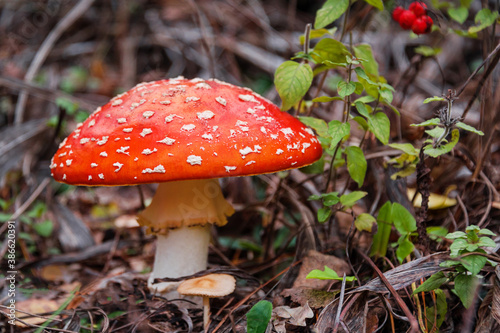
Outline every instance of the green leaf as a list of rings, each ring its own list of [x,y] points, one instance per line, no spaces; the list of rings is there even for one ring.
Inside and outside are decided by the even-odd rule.
[[[451,139],[448,143],[439,146],[435,148],[431,145],[428,145],[424,147],[424,153],[432,157],[437,157],[441,155],[445,154],[451,151],[455,146],[458,142],[459,138],[459,132],[457,129],[453,129],[455,130],[452,130]]]
[[[367,132],[368,128],[368,124],[365,118],[364,118],[360,116],[357,116],[352,119],[357,122],[360,126],[360,128]]]
[[[479,255],[470,255],[461,258],[461,262],[464,267],[473,275],[477,275],[482,269],[485,266],[487,259],[486,257]]]
[[[438,242],[442,240],[441,238],[444,238],[448,233],[448,229],[443,227],[437,226],[426,227],[427,234],[429,235],[430,239]]]
[[[401,144],[397,143],[391,143],[393,144],[388,144],[389,147],[400,150],[409,155],[414,156],[418,156],[419,152],[418,151],[412,144],[408,143]]]
[[[456,8],[449,8],[448,10],[448,14],[452,19],[461,24],[463,24],[466,20],[469,14],[469,12],[467,8],[463,7],[460,7]]]
[[[426,104],[432,102],[439,101],[437,102],[445,101],[445,98],[436,96],[432,97],[430,97],[425,99],[423,102],[423,104]],[[432,118],[434,119],[430,119],[432,120],[439,119],[437,118]],[[414,126],[416,126],[415,124]]]
[[[349,174],[354,181],[358,184],[358,187],[362,187],[366,173],[367,167],[367,162],[364,156],[363,152],[359,147],[355,146],[350,146],[345,149],[347,160],[347,166]]]
[[[392,219],[395,226],[399,233],[403,235],[404,234],[411,233],[417,229],[416,225],[416,221],[412,214],[408,211],[405,207],[398,203],[393,203],[392,212]]]
[[[485,228],[484,229],[480,229],[478,232],[479,235],[488,235],[494,237],[496,237],[496,234],[490,230]]]
[[[364,96],[360,97],[353,102],[355,105],[357,102],[365,104],[370,103],[376,100],[373,96],[372,96],[366,95],[368,96]]]
[[[52,234],[54,227],[54,226],[53,222],[49,220],[45,220],[45,221],[33,224],[33,227],[37,234],[43,237],[48,237]]]
[[[267,327],[272,315],[272,311],[273,307],[271,302],[265,300],[261,300],[253,306],[250,310],[246,315],[247,321],[247,333],[265,333]]]
[[[328,133],[331,138],[330,145],[330,149],[334,149],[341,140],[345,137],[350,134],[350,124],[346,122],[347,123],[343,123],[337,120],[333,120],[328,123]]]
[[[381,143],[385,145],[388,144],[389,139],[390,135],[390,121],[386,114],[382,112],[379,112],[375,114],[368,117],[368,124],[371,132],[375,134],[376,138],[380,140]]]
[[[475,19],[475,23],[480,25],[476,26],[469,27],[468,32],[471,34],[476,33],[494,24],[495,20],[498,18],[499,14],[497,11],[492,12],[489,8],[483,8],[476,14]]]
[[[380,209],[377,218],[377,232],[374,236],[371,250],[370,255],[372,256],[377,255],[375,256],[383,257],[386,255],[390,236],[392,227],[392,205],[390,201],[387,201]]]
[[[431,137],[436,139],[440,137],[444,133],[445,129],[441,127],[436,127],[434,128],[429,130],[425,130],[426,134],[427,134]],[[431,141],[432,143],[432,140]]]
[[[413,252],[414,248],[414,244],[408,239],[408,235],[404,235],[406,236],[401,236],[398,240],[398,247],[396,251],[396,255],[398,259],[398,260],[401,264],[409,254],[410,255]]]
[[[279,94],[282,100],[282,110],[286,111],[299,102],[307,92],[313,80],[313,73],[309,64],[303,63],[299,63],[292,61],[286,61],[278,67],[276,71],[274,83]]]
[[[341,98],[345,98],[345,97],[350,95],[353,94],[356,88],[356,85],[352,82],[339,81],[337,88],[338,93]]]
[[[316,98],[315,98],[311,101],[316,102],[324,102],[339,101],[343,101],[343,98],[338,96],[331,97],[327,96],[321,96]]]
[[[379,75],[378,63],[377,62],[374,58],[371,46],[368,44],[359,44],[361,45],[354,46],[354,52],[357,58],[364,59],[362,60],[363,66],[366,72],[376,77],[380,76]]]
[[[382,88],[379,91],[380,96],[385,102],[389,104],[392,103],[393,99],[393,93],[390,89]]]
[[[445,238],[449,239],[453,239],[464,238],[464,240],[467,236],[468,235],[464,232],[460,231],[455,231],[457,232],[450,233],[445,236]]]
[[[475,276],[463,274],[459,274],[454,280],[455,284],[454,290],[457,295],[460,299],[465,308],[469,308],[473,303],[475,294],[479,279]]]
[[[356,107],[356,108],[360,114],[366,118],[367,118],[370,116],[370,112],[368,110],[367,105],[361,102],[356,102],[354,103]]]
[[[313,117],[298,117],[299,120],[304,124],[309,127],[310,127],[315,130],[317,134],[321,137],[329,137],[328,130],[328,126],[326,122],[322,119],[317,118]]]
[[[319,41],[314,48],[312,55],[315,63],[319,64],[329,61],[333,63],[345,63],[346,56],[351,56],[350,52],[347,49],[342,43],[334,39],[326,38]],[[337,67],[333,65],[327,67]]]
[[[327,0],[319,10],[317,11],[314,26],[315,29],[319,29],[324,27],[330,24],[339,18],[347,9],[349,5],[349,0]]]
[[[433,118],[418,124],[412,124],[409,126],[420,127],[426,126],[439,125],[440,123],[440,119],[438,118]]]
[[[373,227],[376,223],[376,219],[371,215],[367,213],[362,213],[356,217],[355,223],[355,227],[359,230],[357,231],[363,231],[372,232]]]
[[[455,239],[451,245],[450,246],[450,257],[457,257],[460,253],[462,251],[466,249],[469,244],[465,239],[459,238],[460,239]]]
[[[323,203],[326,206],[332,206],[336,204],[340,201],[340,199],[337,192],[332,192],[322,195]]]
[[[439,329],[442,324],[446,318],[447,310],[447,305],[446,296],[442,289],[435,289],[436,299],[435,306],[428,307],[426,310],[427,327],[435,327]],[[436,322],[433,321],[436,319]],[[438,332],[440,331],[435,331]]]
[[[316,269],[311,271],[306,277],[306,279],[310,279],[331,280],[337,280],[342,281],[344,277],[341,277],[332,269],[325,265],[324,267],[324,271],[323,271]],[[346,281],[351,282],[356,280],[357,279],[353,276],[346,276]]]
[[[311,164],[300,168],[300,170],[302,173],[309,174],[320,174],[324,172],[324,170],[325,160],[323,156],[320,159],[315,162]]]
[[[480,237],[479,242],[477,244],[478,246],[483,247],[495,247],[496,245],[495,240],[494,242],[491,238],[485,237]]]
[[[457,122],[456,125],[459,128],[467,131],[472,132],[481,136],[485,135],[484,134],[482,131],[478,130],[473,127],[462,122]]]
[[[359,191],[354,191],[350,193],[342,195],[340,198],[340,202],[343,206],[347,207],[351,207],[359,200],[367,195],[367,192]]]
[[[414,49],[415,53],[420,54],[426,57],[429,57],[434,56],[439,54],[442,50],[441,48],[432,48],[428,46],[424,45],[420,45],[422,46],[419,46]]]
[[[384,8],[384,6],[382,0],[364,0],[365,2],[378,9],[382,11]]]
[[[412,292],[415,294],[422,292],[426,292],[434,290],[439,288],[440,286],[448,281],[448,279],[443,272],[437,272],[429,277],[428,279]]]
[[[312,39],[319,38],[327,34],[332,34],[332,32],[330,30],[326,29],[313,29],[310,31],[309,38]],[[302,46],[305,42],[305,36],[303,35],[302,34],[299,38],[300,43]]]
[[[327,221],[330,217],[332,213],[331,209],[328,207],[323,207],[319,209],[317,213],[318,221],[319,223],[323,223]]]

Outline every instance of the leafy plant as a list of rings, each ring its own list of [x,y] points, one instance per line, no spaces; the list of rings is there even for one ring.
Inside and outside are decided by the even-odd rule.
[[[447,234],[446,238],[454,241],[450,247],[450,257],[457,259],[445,261],[440,266],[455,269],[450,272],[439,272],[434,274],[415,290],[413,294],[437,289],[442,285],[449,282],[454,282],[454,286],[452,290],[460,299],[465,308],[470,307],[473,303],[476,288],[479,283],[480,279],[479,273],[488,262],[494,267],[497,263],[489,260],[483,247],[496,247],[495,242],[489,237],[494,237],[497,235],[488,229],[482,229],[474,225],[472,225],[466,228],[465,232],[459,231]]]

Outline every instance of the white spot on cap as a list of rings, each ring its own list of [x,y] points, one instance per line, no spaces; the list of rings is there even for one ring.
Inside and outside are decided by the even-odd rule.
[[[200,136],[204,139],[211,140],[213,139],[213,136],[210,134],[205,134],[207,133],[201,135],[203,136]]]
[[[272,134],[270,135],[272,139],[277,139],[278,137],[278,135],[276,134]]]
[[[244,165],[246,166],[256,163],[256,161],[252,160],[248,162]]]
[[[285,152],[281,149],[277,149],[276,154],[279,155]]]
[[[125,128],[124,127],[123,132],[129,133],[133,131],[133,128]]]
[[[122,104],[123,100],[121,99],[114,99],[111,104],[113,106],[117,106],[121,104]]]
[[[119,124],[126,123],[127,119],[126,121],[126,118],[118,118],[117,121]]]
[[[72,161],[72,159],[68,159],[67,161],[66,159],[66,165],[69,166],[71,165]]]
[[[90,164],[91,168],[94,168],[98,166],[98,164],[96,163],[92,163]]]
[[[165,100],[158,102],[163,105],[167,105],[171,104],[171,101],[169,100]]]
[[[98,176],[100,179],[104,179],[104,174],[100,173],[102,174],[98,174]]]
[[[194,96],[192,97],[186,97],[185,101],[186,103],[191,102],[197,101],[201,99],[198,97],[194,97]]]
[[[146,111],[142,113],[143,117],[147,119],[153,116],[155,112],[153,111]]]
[[[129,141],[132,139],[129,137],[125,137],[124,140]]]
[[[220,97],[217,97],[215,98],[217,102],[224,106],[226,106],[227,103],[225,99],[219,96]]]
[[[114,141],[116,142],[120,140],[120,138],[115,138]]]
[[[187,163],[191,164],[192,165],[201,165],[202,159],[200,156],[192,155],[191,155],[187,157]]]
[[[130,155],[130,153],[126,151],[131,147],[127,146],[125,147],[120,147],[120,149],[117,149],[116,152],[118,153],[122,153],[128,155]]]
[[[99,145],[103,145],[108,141],[109,137],[110,136],[103,136],[101,140],[97,141],[98,146]]]
[[[195,89],[211,89],[211,86],[208,84],[204,82],[200,82],[195,85]]]
[[[172,145],[176,140],[168,137],[165,137],[165,138],[159,141],[156,142],[161,143],[168,145]]]
[[[100,156],[105,157],[106,157],[109,155],[104,151],[100,153]]]
[[[144,137],[149,134],[151,134],[153,131],[149,128],[144,128],[140,134],[143,138]]]
[[[261,132],[265,134],[267,134],[267,132],[266,128],[262,126],[260,129]]]
[[[147,148],[143,150],[142,153],[142,154],[147,155],[149,155],[155,152],[157,152],[157,149],[155,148],[152,150]]]
[[[240,100],[247,102],[252,102],[259,103],[255,98],[255,96],[251,95],[240,95],[238,96]]]
[[[315,135],[312,129],[308,128],[303,129],[309,134],[313,136],[315,136]]]
[[[301,151],[303,152],[301,153],[305,153],[305,150],[312,145],[309,143],[303,143],[302,145],[303,147]]]
[[[250,114],[254,114],[255,112],[255,110],[251,108],[248,108],[246,112]]]
[[[174,120],[172,119],[175,117],[177,117],[182,119],[184,118],[175,114],[171,114],[165,117],[165,122],[168,123]]]
[[[92,176],[90,174],[88,177],[89,182],[91,179],[92,181]]]
[[[292,162],[291,165],[292,166],[298,163],[296,162]]]
[[[198,112],[197,115],[198,119],[205,120],[207,120],[213,118],[215,115],[212,111],[208,110],[206,110],[202,112]]]
[[[232,171],[236,170],[237,167],[235,166],[224,166],[224,167],[226,171],[226,172],[230,173],[228,172]]]
[[[80,144],[84,144],[90,141],[90,139],[88,138],[83,138],[81,139],[80,140]]]
[[[164,173],[166,172],[164,166],[160,164],[152,169],[151,168],[147,168],[143,170],[142,171],[143,174],[148,173]]]
[[[59,154],[58,157],[63,157],[67,155],[67,152],[66,152]]]
[[[181,130],[187,131],[191,131],[195,129],[193,128],[197,127],[193,124],[185,124],[187,125],[183,125],[181,128]]]
[[[66,174],[63,174],[63,175],[62,179],[65,180],[66,180]]]
[[[96,121],[94,120],[96,119],[91,119],[88,124],[88,127],[90,127],[94,126]]]
[[[116,163],[113,163],[113,166],[117,167],[117,169],[113,171],[116,172],[120,171],[124,164],[118,162],[114,162]]]
[[[247,146],[247,147],[244,148],[239,150],[239,151],[243,158],[245,158],[246,155],[253,152],[252,148]]]

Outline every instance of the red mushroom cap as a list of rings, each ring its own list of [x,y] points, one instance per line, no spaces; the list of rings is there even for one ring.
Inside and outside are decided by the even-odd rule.
[[[76,185],[125,185],[193,179],[200,179],[261,174],[299,167],[313,163],[322,156],[322,148],[312,131],[295,118],[282,111],[269,101],[248,89],[239,87],[216,80],[210,80],[177,78],[139,84],[129,91],[113,98],[110,102],[99,108],[67,138],[63,141],[53,159],[50,167],[54,178],[59,181]]]

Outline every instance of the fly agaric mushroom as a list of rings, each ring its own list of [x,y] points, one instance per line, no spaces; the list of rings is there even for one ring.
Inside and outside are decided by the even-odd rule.
[[[179,294],[187,296],[199,296],[203,297],[203,310],[204,314],[203,319],[205,332],[207,332],[210,319],[210,298],[221,297],[231,294],[235,289],[236,280],[233,276],[226,274],[209,274],[204,276],[190,279],[184,281],[178,286],[177,290]]]
[[[223,197],[217,178],[269,173],[308,165],[319,159],[322,153],[321,145],[312,131],[295,118],[284,112],[269,101],[250,90],[216,80],[188,79],[180,78],[138,84],[129,91],[115,97],[107,104],[99,108],[67,138],[62,142],[50,165],[53,177],[58,181],[73,185],[100,186],[134,185],[145,183],[160,183],[151,204],[138,216],[138,222],[157,236],[157,243],[154,267],[149,280],[149,287],[163,294],[175,289],[178,283],[152,284],[155,278],[177,278],[206,269],[211,224],[222,226],[234,211],[232,207]]]

